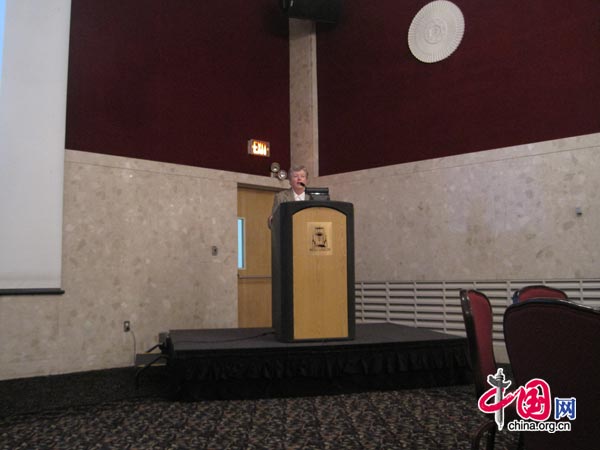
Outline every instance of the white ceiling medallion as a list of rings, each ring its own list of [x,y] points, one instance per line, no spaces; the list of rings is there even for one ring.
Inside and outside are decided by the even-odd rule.
[[[426,63],[432,63],[440,61],[446,58],[457,49],[463,37],[465,24],[462,12],[454,3],[444,0],[429,2],[415,15],[409,29],[408,36],[408,44],[413,55],[419,60]]]

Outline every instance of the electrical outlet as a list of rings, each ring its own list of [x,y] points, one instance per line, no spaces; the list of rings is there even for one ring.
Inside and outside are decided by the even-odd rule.
[[[130,325],[130,321],[124,321],[123,324],[123,331],[125,332],[129,332],[131,328]]]

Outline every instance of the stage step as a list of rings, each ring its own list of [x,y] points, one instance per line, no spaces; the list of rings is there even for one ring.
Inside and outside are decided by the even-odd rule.
[[[162,354],[158,352],[154,352],[150,353],[145,352],[145,353],[136,354],[135,361],[135,365],[138,367],[142,367],[150,365],[155,366],[162,366],[166,364],[166,357],[160,358]]]

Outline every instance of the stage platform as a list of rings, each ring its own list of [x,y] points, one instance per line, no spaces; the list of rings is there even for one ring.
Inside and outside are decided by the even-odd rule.
[[[466,384],[472,382],[466,338],[427,330],[389,323],[356,324],[356,338],[352,340],[288,343],[277,342],[272,328],[172,330],[166,334],[160,348],[166,360],[173,396],[178,399],[258,398],[303,395],[320,395],[376,389],[396,389]]]

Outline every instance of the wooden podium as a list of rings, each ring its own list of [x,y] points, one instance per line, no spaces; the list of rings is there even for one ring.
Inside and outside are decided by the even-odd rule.
[[[274,215],[272,225],[272,321],[277,340],[284,342],[326,340],[349,340],[355,338],[354,235],[353,205],[344,201],[311,201],[283,202]]]

